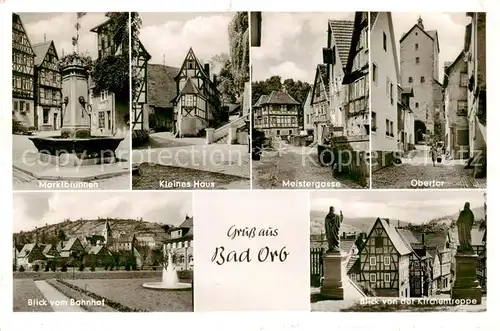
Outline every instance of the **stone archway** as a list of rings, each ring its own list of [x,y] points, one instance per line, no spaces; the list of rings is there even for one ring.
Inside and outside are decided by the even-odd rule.
[[[427,131],[425,123],[420,120],[415,120],[414,126],[415,134],[415,143],[417,143],[423,140],[424,138],[424,136],[422,135],[426,134],[426,130]]]

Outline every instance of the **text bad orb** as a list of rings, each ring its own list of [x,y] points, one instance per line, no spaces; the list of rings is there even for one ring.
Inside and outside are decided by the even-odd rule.
[[[282,263],[286,261],[290,254],[287,250],[285,245],[280,249],[275,250],[267,246],[258,249],[256,253],[254,253],[255,251],[250,248],[248,248],[242,251],[230,250],[226,249],[223,245],[216,248],[212,257],[211,262],[215,263],[220,266],[226,263],[249,263],[255,260],[259,262],[278,262]]]

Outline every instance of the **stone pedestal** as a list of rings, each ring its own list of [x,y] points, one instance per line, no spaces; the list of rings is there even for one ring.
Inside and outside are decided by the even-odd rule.
[[[236,126],[232,125],[230,125],[228,129],[228,137],[227,142],[230,146],[236,139],[237,141],[237,130]]]
[[[215,129],[213,128],[207,128],[205,129],[206,133],[206,144],[210,144],[214,143],[215,137],[214,138]]]
[[[62,108],[63,116],[63,124],[61,130],[61,136],[69,138],[86,138],[90,137],[90,117],[87,111],[86,106],[89,100],[88,92],[88,76],[83,66],[74,65],[64,68],[62,72],[62,90],[63,100],[65,99],[69,102]],[[83,104],[79,101],[83,101]]]
[[[344,300],[344,290],[342,282],[343,277],[342,276],[344,272],[343,267],[342,260],[342,256],[341,252],[333,252],[331,253],[326,253],[323,257],[323,273],[324,277],[320,292],[322,296],[329,299],[340,300]]]
[[[456,272],[455,281],[451,290],[451,299],[476,300],[476,304],[481,304],[482,290],[477,279],[477,268],[478,256],[475,254],[471,254],[457,253],[455,257],[456,263]]]

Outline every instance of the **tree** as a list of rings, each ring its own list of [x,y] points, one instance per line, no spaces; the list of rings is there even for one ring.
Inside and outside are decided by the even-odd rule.
[[[58,235],[58,239],[61,241],[66,241],[66,237],[65,232],[61,229],[60,228]]]
[[[214,55],[209,62],[214,71],[215,72],[219,72],[217,82],[217,87],[222,96],[222,100],[227,103],[233,103],[237,102],[237,96],[241,92],[237,90],[236,85],[232,71],[232,66],[231,61],[228,54],[224,53]]]
[[[129,94],[130,90],[129,59],[129,12],[107,12],[105,15],[109,18],[108,23],[108,28],[112,36],[113,44],[120,48],[121,52],[99,57],[94,63],[91,75],[97,91],[104,90],[110,91],[114,93],[117,99],[124,103],[128,103],[130,100]]]
[[[228,32],[230,47],[230,59],[231,63],[230,70],[232,75],[235,88],[238,95],[242,95],[244,88],[244,84],[249,81],[249,25],[248,12],[236,12],[228,27]]]

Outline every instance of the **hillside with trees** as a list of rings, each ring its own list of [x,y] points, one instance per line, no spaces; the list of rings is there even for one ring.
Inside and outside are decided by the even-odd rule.
[[[168,230],[173,226],[159,223],[148,222],[141,219],[127,219],[105,218],[99,218],[97,219],[88,220],[80,219],[71,221],[67,219],[59,223],[53,224],[47,224],[29,231],[23,231],[13,234],[13,241],[15,245],[22,245],[34,242],[37,236],[38,241],[43,243],[57,245],[58,242],[66,240],[72,237],[84,238],[93,234],[101,234],[107,219],[113,232],[113,237],[122,234],[134,234],[137,236],[152,236],[161,240],[167,237]]]

